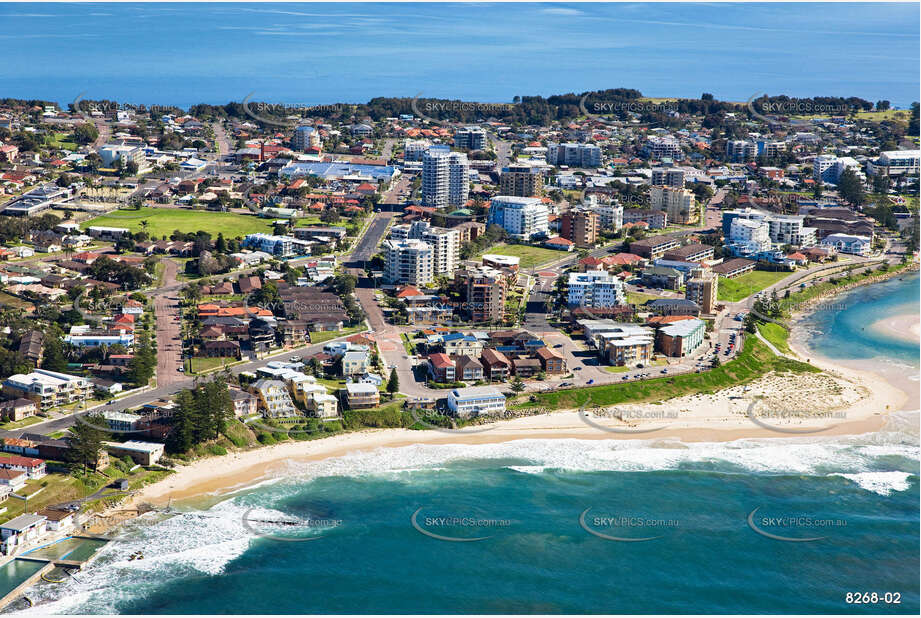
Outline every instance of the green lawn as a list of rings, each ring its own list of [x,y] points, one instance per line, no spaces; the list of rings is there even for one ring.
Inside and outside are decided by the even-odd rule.
[[[774,323],[765,323],[757,325],[762,336],[772,344],[780,351],[785,354],[792,354],[788,344],[789,331],[781,325]]]
[[[778,282],[792,273],[785,271],[772,272],[755,270],[732,279],[720,277],[718,283],[718,300],[732,302],[737,302]]]
[[[216,369],[221,367],[225,364],[230,364],[236,362],[237,359],[229,357],[217,357],[213,358],[207,357],[192,357],[187,363],[187,369],[192,373],[201,373],[207,371]]]
[[[127,228],[132,231],[146,230],[141,221],[147,221],[146,231],[153,236],[161,237],[172,233],[176,230],[187,232],[205,231],[216,237],[220,232],[227,238],[233,238],[259,232],[271,233],[273,229],[270,219],[264,219],[251,215],[178,209],[162,209],[145,207],[138,210],[130,209],[117,211],[85,222],[81,224],[84,229],[90,226],[103,226]]]
[[[330,331],[324,331],[310,332],[310,341],[312,344],[323,343],[332,339],[357,333],[367,329],[363,323],[358,325],[344,328],[340,330]]]
[[[809,364],[774,355],[762,341],[750,336],[738,357],[716,368],[699,374],[693,373],[640,381],[535,394],[536,401],[517,404],[511,407],[518,409],[534,407],[548,407],[554,409],[573,409],[585,405],[615,405],[629,402],[660,401],[690,394],[709,393],[752,381],[771,371],[817,372],[821,371]]]
[[[639,305],[643,304],[649,300],[653,300],[661,297],[656,295],[638,292],[626,292],[626,302],[630,304]]]
[[[520,268],[527,269],[562,258],[567,256],[566,252],[527,245],[509,245],[501,244],[489,248],[482,253],[487,254],[491,254],[520,257]]]

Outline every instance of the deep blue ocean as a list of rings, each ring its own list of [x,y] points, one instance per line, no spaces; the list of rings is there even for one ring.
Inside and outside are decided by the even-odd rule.
[[[850,437],[787,437],[718,443],[683,443],[673,438],[628,441],[530,440],[490,445],[422,445],[360,453],[321,462],[290,464],[283,479],[266,482],[217,501],[178,504],[175,515],[151,514],[120,528],[121,539],[107,547],[95,563],[66,584],[36,586],[28,594],[36,603],[33,613],[189,614],[194,613],[638,613],[919,613],[919,481],[918,412],[899,412],[880,432]],[[889,300],[914,289],[914,311],[918,311],[917,276],[859,290],[860,303],[843,302],[844,310],[826,315],[825,326],[848,320],[851,310],[878,314]],[[848,593],[875,593],[877,603],[848,604]],[[874,342],[876,354],[887,354],[887,339]],[[129,560],[140,549],[145,559]]]
[[[744,101],[761,94],[856,96],[873,101],[885,99],[902,108],[919,99],[919,5],[915,3],[674,4],[662,3],[567,4],[475,3],[292,4],[218,3],[188,4],[5,4],[0,4],[0,40],[4,45],[0,70],[0,97],[45,98],[67,105],[78,97],[134,103],[179,105],[240,101],[253,92],[253,100],[294,105],[364,102],[378,96],[423,96],[501,102],[518,95],[545,95],[621,87],[638,89],[648,96],[698,97],[706,91],[723,100]]]

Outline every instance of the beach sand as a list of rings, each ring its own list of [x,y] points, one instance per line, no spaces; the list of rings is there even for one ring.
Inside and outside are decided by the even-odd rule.
[[[873,323],[870,327],[885,336],[913,343],[921,343],[921,315],[915,314],[902,314],[885,318]]]
[[[791,438],[796,431],[825,436],[856,434],[878,430],[883,426],[887,414],[901,408],[906,399],[905,394],[877,376],[841,367],[833,367],[834,375],[822,374],[768,375],[745,386],[734,387],[711,395],[686,396],[661,403],[611,407],[603,417],[598,410],[578,411],[569,410],[507,420],[472,428],[490,430],[476,433],[447,433],[442,431],[395,429],[364,430],[313,441],[287,443],[200,460],[179,468],[176,473],[142,490],[131,498],[131,505],[148,504],[161,507],[171,501],[225,494],[283,474],[289,461],[307,462],[381,448],[397,448],[419,444],[485,444],[532,439],[636,440],[674,438],[687,442],[731,441],[746,438]],[[752,412],[764,424],[792,431],[776,431],[757,424],[748,416],[749,406],[758,399]],[[599,426],[637,433],[614,433]],[[800,416],[801,410],[809,410],[812,418]],[[610,413],[619,413],[623,420],[611,417]]]

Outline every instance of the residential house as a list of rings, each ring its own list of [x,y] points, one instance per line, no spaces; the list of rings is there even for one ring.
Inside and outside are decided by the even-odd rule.
[[[536,351],[536,355],[541,363],[543,371],[548,374],[560,374],[566,372],[566,362],[563,357],[547,347],[542,347]]]
[[[512,371],[512,365],[508,358],[502,353],[494,349],[486,348],[481,353],[480,360],[483,366],[485,377],[491,381],[507,381]]]
[[[345,385],[344,392],[345,405],[349,409],[355,409],[372,408],[378,406],[380,402],[380,394],[378,389],[373,384],[361,383],[349,383]]]

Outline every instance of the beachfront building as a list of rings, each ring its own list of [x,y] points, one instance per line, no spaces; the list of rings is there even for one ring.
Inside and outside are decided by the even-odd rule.
[[[27,546],[44,535],[47,530],[47,520],[44,516],[32,513],[24,513],[0,525],[0,551],[5,555],[11,555],[22,547]]]
[[[841,253],[845,253],[863,256],[871,254],[872,246],[870,237],[839,233],[827,235],[820,243],[821,247],[833,249]]]
[[[702,320],[694,318],[674,322],[659,329],[656,340],[657,348],[660,352],[670,357],[685,357],[691,355],[703,342],[706,330],[706,323]]]
[[[259,379],[250,386],[250,391],[259,398],[259,406],[262,410],[265,417],[272,418],[294,416],[297,412],[284,381],[272,379]]]
[[[366,383],[349,383],[345,385],[344,392],[345,404],[348,409],[355,409],[372,408],[378,406],[380,402],[380,393],[378,389],[374,384]]]
[[[164,454],[165,445],[160,443],[130,440],[122,443],[114,442],[105,442],[106,448],[110,454],[119,457],[130,456],[133,461],[137,464],[145,466],[155,465]]]
[[[506,408],[506,398],[498,389],[488,386],[472,387],[452,389],[448,394],[447,401],[449,410],[456,416],[463,418],[470,418],[482,415],[499,415],[504,413]]]

